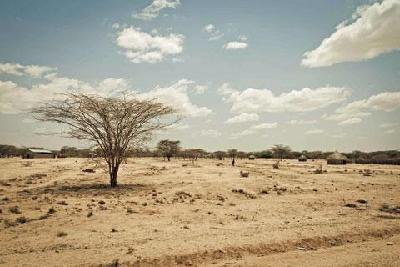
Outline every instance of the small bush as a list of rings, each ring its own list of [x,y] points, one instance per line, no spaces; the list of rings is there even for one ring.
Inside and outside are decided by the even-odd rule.
[[[7,219],[6,218],[3,222],[6,228],[15,226],[18,224],[15,222]]]
[[[62,237],[67,236],[67,233],[62,231],[58,231],[57,233],[57,237]]]
[[[16,223],[21,224],[27,223],[29,221],[26,217],[22,216],[20,218],[19,216],[16,220]]]
[[[56,210],[52,207],[53,208],[49,208],[48,213],[48,214],[52,214],[56,213]]]
[[[14,214],[21,214],[21,211],[20,211],[18,206],[13,206],[9,208],[9,211]]]

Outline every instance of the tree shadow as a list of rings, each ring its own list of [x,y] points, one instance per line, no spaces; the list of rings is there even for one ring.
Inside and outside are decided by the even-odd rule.
[[[91,196],[100,195],[113,195],[124,194],[122,195],[131,194],[135,194],[145,190],[150,190],[154,188],[151,184],[120,184],[116,187],[112,188],[109,184],[99,183],[93,183],[89,184],[63,185],[62,184],[43,187],[29,190],[24,190],[20,192],[31,195],[44,194],[61,195],[76,196],[93,195]]]

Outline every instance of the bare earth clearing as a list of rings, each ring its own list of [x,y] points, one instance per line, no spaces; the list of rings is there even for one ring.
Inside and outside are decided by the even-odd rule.
[[[400,205],[400,166],[360,165],[326,166],[323,160],[325,174],[313,174],[319,162],[300,163],[294,160],[285,161],[279,169],[272,169],[273,160],[237,160],[237,167],[231,167],[229,160],[222,161],[223,165],[217,166],[221,161],[201,159],[193,163],[175,159],[167,163],[159,159],[129,159],[127,164],[121,165],[118,189],[109,189],[107,173],[90,159],[39,159],[29,161],[16,159],[0,159],[0,266],[88,266],[109,265],[118,261],[122,266],[165,266],[178,265],[235,266],[400,266],[400,209],[393,208]],[[250,178],[240,178],[240,170],[250,171]],[[86,168],[95,168],[95,173],[81,172]]]

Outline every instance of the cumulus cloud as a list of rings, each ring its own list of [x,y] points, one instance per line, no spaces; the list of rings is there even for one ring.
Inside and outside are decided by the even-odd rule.
[[[207,40],[211,41],[219,39],[225,35],[221,32],[221,31],[217,29],[215,25],[211,24],[207,24],[203,29],[203,31],[209,34],[209,39]]]
[[[117,45],[124,49],[124,55],[133,63],[143,63],[141,62],[154,63],[161,62],[167,56],[182,54],[183,48],[184,36],[180,34],[176,34],[172,33],[166,36],[159,35],[155,33],[150,34],[142,31],[140,28],[136,28],[131,26],[123,29],[118,32],[116,41]]]
[[[309,67],[317,67],[330,66],[337,63],[346,62],[354,62],[373,58],[381,54],[400,49],[400,0],[383,0],[385,1],[375,3],[369,6],[363,6],[358,8],[350,21],[346,21],[341,23],[336,27],[336,31],[329,37],[323,40],[319,47],[311,51],[306,52],[302,61],[302,65]]]
[[[360,118],[351,118],[347,119],[343,121],[340,122],[339,125],[347,125],[358,124],[362,122],[362,119]]]
[[[73,92],[92,94],[97,94],[103,96],[109,96],[117,94],[127,89],[127,83],[125,80],[121,79],[108,78],[94,85],[75,79],[64,77],[60,77],[56,75],[49,75],[45,77],[46,81],[41,83],[35,84],[29,87],[21,86],[11,81],[0,81],[0,113],[8,113],[13,114],[27,111],[39,103],[40,103],[54,99],[62,98],[64,93]]]
[[[330,115],[323,115],[322,118],[329,120],[340,121],[340,124],[346,124],[357,123],[361,122],[361,118],[370,116],[372,111],[383,111],[388,112],[393,111],[400,108],[400,92],[382,92],[365,99],[354,101],[344,106],[337,109],[334,114]]]
[[[251,129],[257,130],[268,129],[276,128],[278,125],[279,124],[275,122],[273,123],[263,123],[252,126]]]
[[[191,102],[190,94],[198,94],[203,93],[208,87],[197,84],[193,81],[186,79],[182,79],[168,87],[162,87],[158,86],[146,92],[135,92],[131,90],[127,81],[121,78],[107,78],[99,82],[92,84],[75,79],[60,76],[56,73],[52,73],[44,76],[44,80],[39,83],[34,83],[29,87],[22,86],[12,81],[0,81],[0,113],[19,113],[30,109],[39,103],[55,99],[62,98],[63,93],[73,92],[91,94],[95,94],[103,96],[114,96],[126,92],[134,92],[134,95],[140,99],[155,99],[159,101],[175,108],[183,115],[194,117],[203,117],[212,113],[212,110],[206,107],[200,107]]]
[[[201,135],[205,136],[218,137],[222,135],[221,132],[218,131],[213,129],[206,129],[208,130],[203,130],[201,131]]]
[[[306,131],[305,135],[306,134],[309,135],[320,134],[324,133],[324,130],[320,129],[313,129]]]
[[[231,50],[244,49],[248,47],[248,43],[244,42],[234,41],[233,42],[229,42],[223,45],[223,48],[227,50]]]
[[[56,68],[54,68],[46,66],[30,65],[24,65],[13,63],[0,63],[0,74],[9,74],[18,76],[27,75],[28,75],[35,78],[39,78],[43,76],[43,75],[47,73],[56,71]]]
[[[233,124],[251,122],[260,120],[258,114],[254,113],[242,113],[229,119],[224,122],[227,124]]]
[[[232,88],[229,84],[225,83],[219,90],[220,94],[222,94],[224,102],[232,104],[231,112],[235,113],[256,112],[254,113],[265,112],[300,112],[311,111],[329,106],[329,105],[342,102],[350,95],[350,91],[344,88],[334,87],[323,87],[314,89],[306,88],[299,90],[293,90],[287,93],[283,93],[279,95],[274,95],[273,92],[267,89],[256,89],[250,88],[240,91]]]
[[[315,124],[316,122],[316,120],[291,120],[287,123],[293,125],[304,125]]]
[[[393,123],[384,123],[379,126],[381,128],[388,128],[395,127],[400,125],[400,123],[395,122]]]
[[[133,17],[138,19],[145,20],[151,20],[159,16],[160,12],[164,9],[169,8],[173,8],[173,9],[179,6],[180,2],[179,0],[153,0],[153,2],[138,13],[134,14],[133,13]]]
[[[148,99],[154,99],[178,109],[178,111],[184,115],[192,117],[204,117],[210,115],[212,112],[212,110],[206,107],[200,107],[191,102],[189,95],[192,92],[196,93],[196,90],[198,90],[196,83],[193,81],[185,79],[182,79],[168,87],[162,87],[158,86],[150,91],[138,94],[138,97]]]
[[[278,125],[278,123],[274,122],[272,123],[263,123],[254,125],[249,128],[239,132],[233,133],[231,134],[231,138],[234,139],[241,137],[250,135],[258,133],[263,130],[268,129],[272,129],[277,127]]]

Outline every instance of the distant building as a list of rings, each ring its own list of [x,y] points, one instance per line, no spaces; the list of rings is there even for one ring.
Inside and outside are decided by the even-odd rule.
[[[27,149],[26,153],[24,153],[22,157],[25,159],[46,158],[56,158],[56,156],[52,151],[44,149]]]
[[[327,164],[345,164],[349,162],[348,158],[344,155],[340,153],[336,152],[335,152],[331,154],[327,157]]]
[[[248,157],[249,160],[255,160],[255,156],[252,154],[251,153]]]
[[[298,158],[298,161],[302,162],[306,162],[307,161],[307,157],[303,154]]]

